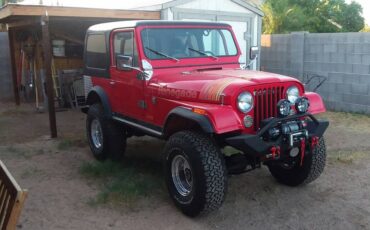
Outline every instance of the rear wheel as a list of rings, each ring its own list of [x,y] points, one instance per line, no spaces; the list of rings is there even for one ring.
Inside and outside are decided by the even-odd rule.
[[[171,136],[165,147],[166,160],[165,165],[166,180],[169,193],[175,204],[185,214],[192,217],[215,210],[221,206],[225,198],[227,187],[227,175],[224,160],[219,149],[213,141],[207,136],[191,131],[182,131]]]
[[[293,186],[297,186],[307,184],[317,179],[321,174],[324,170],[326,162],[326,148],[324,139],[323,137],[319,139],[319,143],[311,153],[306,151],[302,167],[298,161],[291,167],[286,167],[282,164],[273,164],[267,165],[271,173],[275,178],[279,182],[286,185]]]
[[[89,107],[87,115],[86,126],[87,137],[89,144],[91,150],[95,158],[102,161],[108,158],[115,160],[119,160],[123,157],[126,145],[126,138],[124,130],[121,125],[116,123],[112,120],[105,117],[103,107],[99,104],[94,104]]]

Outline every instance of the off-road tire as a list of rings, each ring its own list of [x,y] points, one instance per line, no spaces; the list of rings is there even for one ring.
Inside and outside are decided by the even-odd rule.
[[[189,131],[181,131],[171,136],[165,147],[164,153],[166,158],[165,161],[165,173],[166,181],[169,193],[175,204],[185,215],[193,217],[210,212],[219,208],[222,204],[225,198],[227,190],[227,175],[225,163],[220,151],[215,142],[209,137],[200,133]],[[193,176],[193,185],[190,194],[186,196],[181,195],[175,187],[171,172],[172,161],[176,155],[182,155],[189,163]]]
[[[86,124],[86,130],[88,142],[91,150],[95,158],[100,161],[103,161],[109,158],[112,160],[117,161],[121,160],[123,158],[126,147],[126,138],[125,134],[124,129],[121,125],[106,117],[104,113],[104,110],[101,104],[94,104],[89,107],[87,115]],[[101,128],[102,132],[103,140],[102,147],[98,148],[94,145],[91,134],[91,126],[94,119],[97,119],[100,123]]]
[[[275,164],[268,165],[270,171],[277,181],[283,184],[290,186],[295,186],[304,185],[310,183],[318,178],[324,170],[326,162],[326,148],[323,136],[319,141],[318,145],[311,153],[307,151],[304,158],[302,167],[298,162],[292,169],[286,169],[279,165]]]

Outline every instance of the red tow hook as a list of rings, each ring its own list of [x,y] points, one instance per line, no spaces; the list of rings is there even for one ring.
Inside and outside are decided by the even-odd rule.
[[[272,146],[270,149],[270,155],[272,159],[276,159],[280,157],[280,146]]]
[[[276,155],[277,148],[274,146],[273,147],[272,146],[270,150],[271,156],[272,157],[270,158],[275,159]]]
[[[307,139],[303,138],[302,137],[300,145],[301,159],[300,166],[304,165],[303,164],[305,153],[306,144],[306,140]]]
[[[313,150],[313,148],[317,146],[319,143],[319,138],[317,136],[313,136],[312,138],[311,136],[311,150]]]
[[[303,164],[304,159],[305,155],[306,141],[306,140],[307,139],[303,138],[302,137],[300,145],[301,159],[300,166],[304,165]],[[316,136],[314,136],[310,138],[310,148],[311,154],[313,150],[319,143],[319,138]]]

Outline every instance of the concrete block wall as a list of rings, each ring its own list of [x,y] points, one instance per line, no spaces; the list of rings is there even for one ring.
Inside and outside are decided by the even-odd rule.
[[[283,74],[290,75],[290,62],[291,58],[290,45],[291,35],[282,35],[278,34],[276,35],[263,35],[261,39],[261,47],[262,45],[261,54],[261,70],[267,70],[271,72],[274,72]]]
[[[302,80],[305,74],[317,74],[327,77],[327,81],[316,91],[321,94],[328,109],[337,111],[358,112],[370,114],[370,33],[334,33],[312,34],[305,32],[299,32],[286,35],[262,35],[261,69],[268,71],[292,76]],[[308,86],[308,90],[312,89],[315,85],[314,82]],[[285,50],[282,52],[282,43]]]
[[[10,58],[9,47],[8,34],[5,32],[0,32],[0,100],[9,100],[13,98],[13,90],[11,72],[11,67]]]

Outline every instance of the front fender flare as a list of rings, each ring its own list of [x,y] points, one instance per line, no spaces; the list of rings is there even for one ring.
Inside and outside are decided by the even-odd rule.
[[[177,107],[170,111],[165,122],[164,128],[164,132],[166,136],[166,132],[167,124],[169,123],[171,116],[178,116],[195,122],[199,125],[203,132],[211,134],[221,134],[239,130],[243,128],[240,120],[235,112],[231,106],[208,105],[207,108],[199,107],[207,111],[205,115],[195,113],[190,109],[194,106],[188,105]]]
[[[303,96],[307,98],[308,98],[309,102],[310,102],[310,106],[308,110],[309,113],[313,114],[317,114],[321,113],[326,112],[326,108],[322,99],[320,95],[316,93],[312,92],[306,92]]]
[[[195,113],[189,109],[182,107],[176,107],[170,111],[165,121],[164,130],[165,134],[168,127],[170,121],[171,123],[171,118],[175,116],[190,120],[198,124],[204,133],[210,133],[208,134],[214,133],[214,129],[211,122],[208,117],[205,116],[200,114]]]

